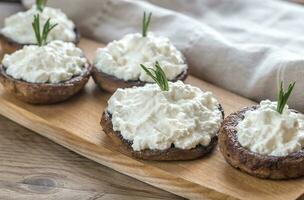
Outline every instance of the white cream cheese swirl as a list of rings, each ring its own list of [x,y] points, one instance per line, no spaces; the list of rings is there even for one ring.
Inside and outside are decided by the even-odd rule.
[[[53,41],[44,46],[39,47],[35,45],[26,46],[10,55],[6,54],[2,61],[2,65],[6,68],[6,73],[16,79],[25,80],[23,81],[34,83],[57,83],[65,81],[71,79],[73,76],[80,75],[84,72],[85,68],[84,67],[88,62],[83,53],[81,49],[77,48],[73,43],[68,43],[57,40],[58,41]]]
[[[277,102],[273,102],[266,100],[260,103],[258,109],[246,112],[245,117],[237,126],[237,134],[238,140],[242,146],[248,148],[250,151],[264,155],[277,156],[285,156],[291,153],[299,151],[304,147],[304,115],[298,113],[292,112],[286,104],[282,114],[276,112]]]
[[[57,23],[58,25],[50,32],[48,36],[47,41],[60,40],[67,42],[74,42],[76,39],[76,35],[74,30],[75,26],[73,22],[67,18],[67,17],[61,10],[48,7],[44,8],[43,12],[39,12],[34,4],[32,8],[24,12],[19,12],[5,19],[4,23],[4,27],[1,29],[1,33],[12,40],[21,44],[36,44],[36,40],[34,32],[32,28],[33,17],[36,13],[40,15],[40,27],[43,27],[44,23],[51,17],[50,23],[53,24]]]
[[[136,151],[147,149],[154,150],[164,150],[170,148],[173,143],[176,148],[185,149],[195,148],[199,144],[206,146],[210,143],[211,139],[216,135],[221,125],[222,119],[222,114],[219,108],[219,103],[213,96],[211,92],[203,92],[198,88],[178,81],[174,83],[169,82],[169,91],[161,91],[156,84],[147,84],[142,87],[136,87],[125,89],[118,89],[108,101],[108,105],[107,112],[112,115],[112,119],[113,129],[120,132],[123,138],[132,142],[132,148]]]
[[[142,37],[142,35],[138,33],[127,35],[120,40],[111,42],[104,48],[97,49],[95,63],[96,68],[100,71],[126,81],[137,80],[148,82],[152,82],[152,79],[141,69],[140,64],[143,64],[148,67],[154,67],[155,61],[159,62],[166,75],[169,80],[173,80],[175,78],[187,69],[184,57],[181,52],[177,50],[175,46],[171,43],[169,39],[165,37],[156,37],[151,31],[146,37]]]

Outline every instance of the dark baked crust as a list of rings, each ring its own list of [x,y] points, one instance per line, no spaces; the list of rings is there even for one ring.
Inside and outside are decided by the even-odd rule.
[[[203,156],[210,152],[216,145],[218,140],[218,136],[214,136],[211,140],[210,145],[206,146],[199,145],[192,149],[186,150],[177,148],[172,145],[172,147],[168,149],[164,150],[149,150],[149,149],[138,151],[134,151],[132,147],[132,141],[129,141],[123,138],[120,132],[114,131],[111,119],[111,115],[105,111],[102,115],[101,121],[100,123],[102,127],[104,132],[117,144],[121,146],[123,153],[140,159],[151,160],[165,161],[184,160],[192,160]],[[218,107],[222,113],[224,119],[224,112],[221,106]]]
[[[238,142],[237,135],[236,127],[240,121],[244,120],[244,115],[246,111],[251,110],[257,109],[257,106],[251,106],[243,109],[228,116],[224,121],[220,130],[219,139],[219,146],[222,153],[228,163],[234,167],[251,175],[262,178],[269,179],[285,179],[296,178],[304,175],[304,149],[300,150],[302,151],[292,153],[286,156],[279,157],[277,156],[270,156],[258,154],[251,151],[244,147]]]
[[[32,45],[30,44],[21,44],[17,42],[12,39],[7,37],[0,33],[0,43],[1,47],[0,60],[2,60],[3,56],[6,54],[10,54],[22,48],[26,45]],[[74,31],[76,35],[76,38],[74,42],[73,42],[76,46],[79,43],[80,39],[80,34],[77,28],[75,28]]]
[[[21,80],[15,79],[7,74],[5,68],[0,64],[0,82],[3,86],[5,90],[13,95],[17,98],[28,103],[35,104],[50,104],[60,102],[65,100],[69,98],[81,90],[89,80],[92,66],[86,63],[86,69],[82,75],[76,76],[69,80],[64,82],[54,84],[50,83],[31,83]]]
[[[135,86],[142,86],[146,84],[148,82],[136,81],[125,81],[121,79],[119,79],[114,76],[107,74],[103,72],[98,71],[96,67],[93,67],[92,74],[92,76],[96,84],[102,89],[111,93],[113,93],[119,88],[129,88]],[[183,81],[187,78],[188,74],[188,70],[185,70],[174,79],[170,81],[175,82],[179,80]]]

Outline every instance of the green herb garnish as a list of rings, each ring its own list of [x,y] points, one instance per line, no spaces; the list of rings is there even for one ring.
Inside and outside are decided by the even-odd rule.
[[[162,91],[168,91],[169,89],[168,81],[164,72],[160,66],[160,65],[156,60],[155,67],[157,69],[149,68],[146,67],[142,64],[140,65],[145,72],[156,82]]]
[[[281,80],[279,92],[277,100],[277,113],[278,111],[281,115],[283,111],[285,106],[292,91],[294,87],[296,82],[292,83],[294,84],[289,84],[287,92],[284,91],[283,87],[283,83]]]
[[[36,6],[39,11],[42,12],[45,6],[46,2],[46,0],[36,0]]]
[[[40,18],[39,14],[36,15],[34,15],[34,19],[32,23],[33,30],[34,30],[38,46],[42,46],[46,44],[47,42],[47,38],[49,33],[57,24],[50,25],[50,18],[48,19],[44,25],[42,33],[41,34],[40,27]]]
[[[142,29],[143,28],[142,32],[142,36],[144,37],[148,36],[147,35],[148,28],[151,20],[152,13],[150,12],[147,18],[146,13],[147,12],[144,12],[143,21],[143,25]]]

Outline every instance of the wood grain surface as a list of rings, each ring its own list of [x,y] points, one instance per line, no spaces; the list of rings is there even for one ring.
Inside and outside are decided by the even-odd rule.
[[[227,164],[217,149],[210,155],[204,158],[193,161],[181,162],[149,162],[140,160],[136,160],[120,153],[119,147],[113,145],[110,139],[106,137],[99,125],[99,121],[103,110],[110,95],[101,91],[90,81],[84,91],[69,101],[55,105],[45,106],[32,106],[18,101],[8,94],[4,93],[0,88],[0,113],[5,116],[30,129],[84,156],[118,171],[154,186],[158,187],[186,198],[195,199],[274,199],[278,200],[293,199],[299,198],[304,192],[304,178],[287,181],[275,181],[263,180],[255,178],[240,172]],[[199,87],[204,90],[210,90],[216,95],[223,106],[227,115],[228,114],[245,106],[253,105],[254,102],[236,95],[200,80],[190,76],[187,80],[188,83]],[[88,40],[82,40],[80,45],[85,51],[88,57],[92,58],[97,47],[102,45]]]
[[[48,199],[99,200],[114,199],[112,200],[127,199],[133,200],[142,199],[183,199],[170,193],[160,190],[115,171],[74,153],[63,147],[1,116],[0,118],[0,200],[29,200]]]

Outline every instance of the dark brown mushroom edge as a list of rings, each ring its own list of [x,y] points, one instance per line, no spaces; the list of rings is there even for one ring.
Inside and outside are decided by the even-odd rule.
[[[21,44],[17,42],[12,39],[7,37],[0,33],[0,44],[1,48],[0,59],[1,61],[5,54],[9,54],[13,53],[18,50],[23,48],[23,46],[28,45],[33,45],[31,44]],[[76,38],[74,42],[73,42],[76,46],[79,43],[80,39],[80,34],[76,27],[74,30],[74,31],[76,35]]]
[[[287,179],[296,178],[304,175],[304,148],[300,151],[292,153],[286,156],[273,156],[263,155],[253,152],[246,148],[245,148],[238,142],[236,126],[237,126],[239,122],[243,120],[245,112],[250,110],[254,110],[258,108],[258,106],[251,106],[243,109],[237,112],[230,114],[224,121],[220,130],[219,139],[219,147],[224,157],[229,164],[237,169],[247,173],[256,177],[267,179]]]
[[[92,67],[88,62],[85,66],[84,72],[80,75],[72,77],[71,79],[63,82],[57,83],[32,83],[21,80],[15,79],[6,73],[6,69],[0,64],[0,83],[4,86],[5,91],[13,95],[18,99],[25,102],[33,104],[51,104],[63,101],[71,97],[80,91],[85,85],[88,81],[90,77]]]
[[[212,151],[212,150],[216,145],[218,141],[217,135],[212,138],[208,146],[197,145],[196,147],[188,150],[177,148],[172,144],[170,148],[165,150],[151,150],[147,149],[139,151],[134,151],[132,147],[132,141],[124,139],[120,132],[114,131],[111,119],[112,118],[111,114],[105,111],[102,115],[101,121],[100,123],[102,127],[104,132],[112,139],[114,143],[121,147],[122,153],[139,159],[159,161],[168,161],[187,160],[191,160],[196,159],[205,155]],[[219,109],[222,114],[223,119],[224,117],[224,112],[220,104]]]
[[[113,93],[119,88],[130,88],[134,86],[142,86],[146,84],[148,82],[136,81],[125,81],[116,77],[105,73],[100,71],[95,67],[93,67],[92,72],[92,76],[94,80],[95,83],[102,89],[108,92]],[[169,81],[174,82],[175,82],[179,80],[182,81],[183,81],[187,78],[188,74],[188,70],[186,69],[175,78],[172,80]]]

